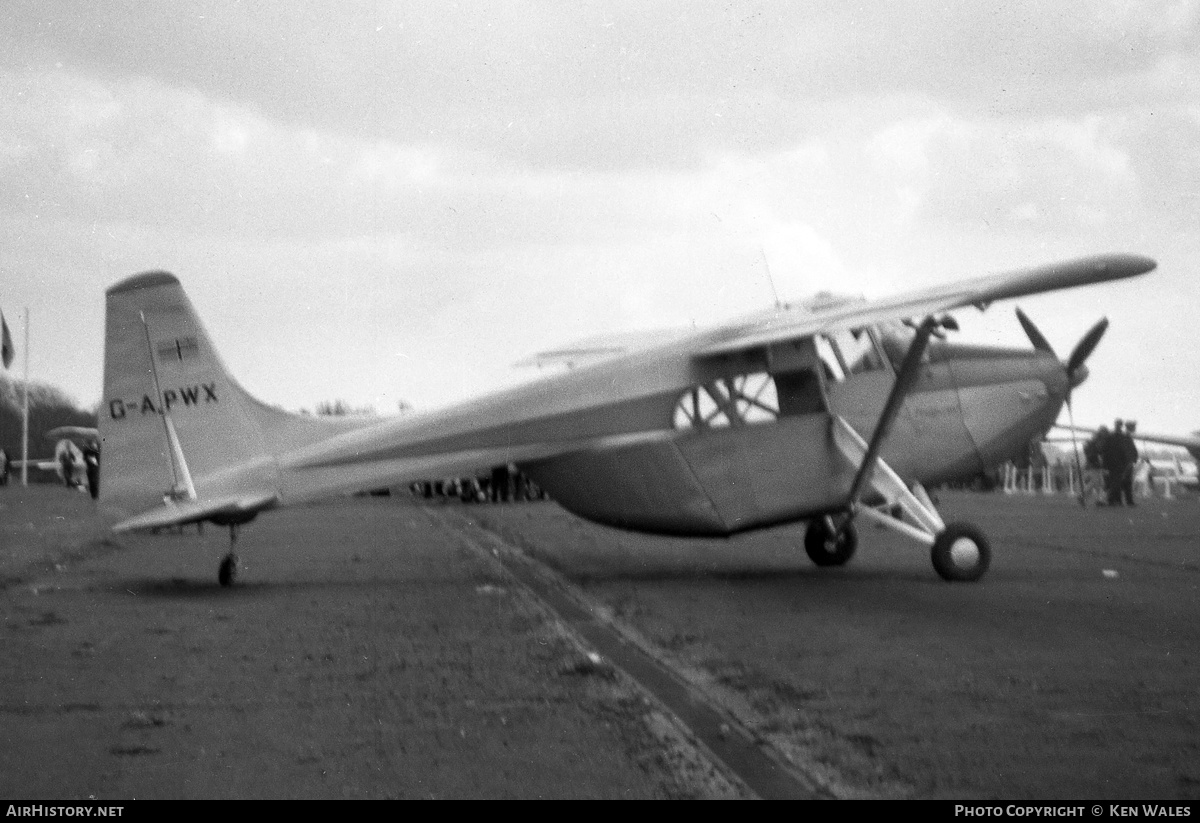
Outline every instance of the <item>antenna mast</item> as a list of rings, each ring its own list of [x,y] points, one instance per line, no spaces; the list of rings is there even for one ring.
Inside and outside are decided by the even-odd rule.
[[[765,271],[774,299],[776,309],[783,308],[776,288],[773,279],[770,268],[769,262],[765,253],[765,249],[760,245],[760,254],[763,260]]]

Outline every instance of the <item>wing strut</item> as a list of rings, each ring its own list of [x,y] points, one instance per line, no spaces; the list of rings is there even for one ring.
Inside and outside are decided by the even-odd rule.
[[[145,335],[148,356],[158,404],[159,414],[162,416],[174,480],[174,484],[167,496],[173,500],[184,499],[197,500],[196,490],[183,454],[183,451],[164,401],[156,366],[148,324],[144,312],[139,312]]]
[[[932,316],[927,316],[917,328],[915,337],[906,354],[854,480],[851,486],[849,497],[852,507],[857,503],[863,486],[874,472],[879,452],[891,429],[907,396],[919,373],[921,361],[931,336],[942,323]]]

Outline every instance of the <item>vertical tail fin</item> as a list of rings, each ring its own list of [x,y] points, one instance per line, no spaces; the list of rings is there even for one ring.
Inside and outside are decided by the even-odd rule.
[[[121,281],[107,290],[104,386],[99,425],[102,447],[100,504],[125,516],[161,505],[165,500],[192,500],[234,495],[260,495],[277,492],[278,474],[256,416],[258,405],[228,374],[177,278],[166,272],[146,272]]]

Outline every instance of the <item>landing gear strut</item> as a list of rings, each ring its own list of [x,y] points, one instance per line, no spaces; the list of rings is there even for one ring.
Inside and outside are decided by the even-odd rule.
[[[971,582],[979,580],[988,569],[991,554],[990,546],[980,529],[966,523],[944,523],[929,496],[919,484],[910,490],[885,462],[877,459],[874,471],[868,485],[883,501],[882,505],[870,506],[855,502],[850,509],[850,517],[864,517],[879,525],[900,533],[930,547],[932,563],[937,574],[944,580],[955,582]],[[834,441],[850,461],[855,462],[866,452],[866,444],[842,418],[834,416]],[[810,546],[810,539],[806,536],[806,547],[814,561],[821,565]],[[820,521],[813,521],[809,534],[813,533]],[[843,531],[851,527],[848,523],[842,526]]]
[[[238,524],[230,524],[230,550],[221,562],[218,572],[218,580],[221,586],[226,587],[232,586],[236,578],[238,567],[238,559],[235,551],[238,529]]]

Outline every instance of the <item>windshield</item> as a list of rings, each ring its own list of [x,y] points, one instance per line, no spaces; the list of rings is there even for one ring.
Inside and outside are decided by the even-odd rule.
[[[895,321],[878,326],[878,331],[882,348],[894,368],[898,371],[915,337],[915,329],[901,322]],[[931,341],[930,345],[923,354],[922,360],[928,362],[936,341]]]
[[[884,369],[883,355],[877,347],[874,337],[866,327],[857,329],[840,331],[829,335],[819,335],[816,339],[816,347],[826,371],[826,376],[838,380],[854,375]]]

